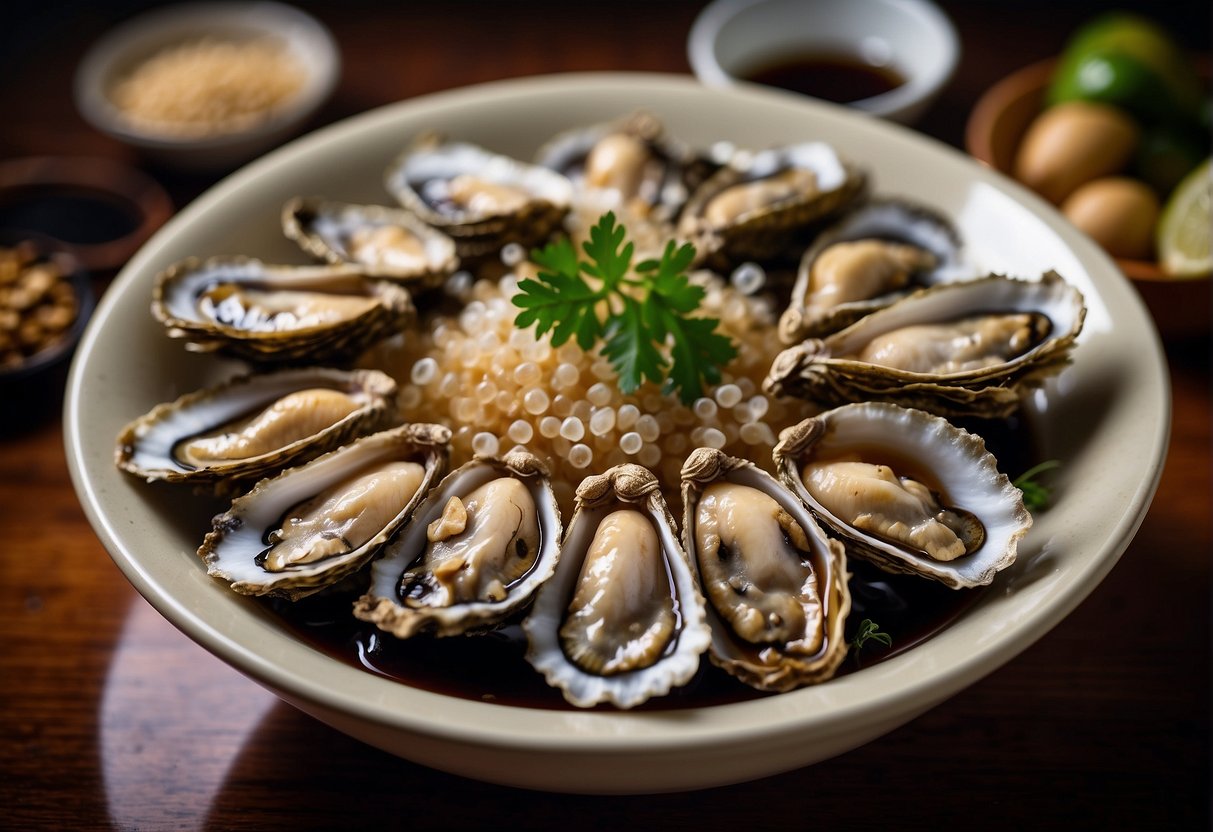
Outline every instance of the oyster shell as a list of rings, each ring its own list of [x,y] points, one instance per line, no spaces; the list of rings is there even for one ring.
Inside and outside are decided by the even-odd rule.
[[[846,559],[842,544],[827,537],[802,501],[775,479],[752,463],[709,448],[699,448],[689,456],[682,469],[682,492],[684,508],[683,543],[697,564],[713,637],[709,654],[712,662],[756,689],[780,692],[831,678],[848,651],[844,630],[850,607]]]
[[[818,237],[802,256],[789,305],[779,320],[779,337],[787,344],[837,331],[915,289],[968,276],[960,262],[961,238],[950,220],[931,208],[899,199],[868,200]]]
[[[189,258],[158,274],[153,293],[152,312],[174,338],[186,339],[186,349],[197,352],[221,352],[257,363],[290,362],[328,363],[353,358],[374,342],[401,330],[415,313],[408,290],[389,282],[366,279],[358,268],[347,266],[288,266],[267,264],[255,259],[239,257],[203,259]]]
[[[513,451],[501,459],[477,458],[449,474],[417,508],[413,520],[373,565],[371,588],[355,605],[353,615],[403,639],[422,632],[448,636],[484,630],[502,622],[529,603],[538,587],[553,573],[560,551],[561,519],[545,465],[528,452]]]
[[[692,192],[720,166],[686,147],[666,134],[660,121],[650,113],[638,112],[618,121],[565,131],[549,140],[536,154],[536,163],[563,174],[579,189],[613,191],[632,213],[667,223],[675,220]]]
[[[573,704],[583,708],[605,701],[629,709],[687,682],[697,673],[700,657],[711,641],[703,604],[689,561],[677,538],[675,522],[660,493],[660,483],[646,468],[626,463],[582,481],[576,492],[575,509],[563,542],[561,559],[554,574],[541,588],[523,626],[528,638],[527,660]]]
[[[234,591],[250,595],[278,594],[296,600],[332,584],[362,568],[409,518],[433,482],[444,472],[449,451],[450,430],[443,426],[426,424],[408,424],[365,437],[257,484],[251,491],[235,499],[228,510],[214,518],[213,525],[198,552],[208,566],[208,575],[229,581]]]
[[[917,292],[825,338],[807,340],[778,354],[762,387],[770,394],[799,396],[830,406],[858,400],[888,401],[946,416],[1008,417],[1018,409],[1023,393],[1064,369],[1087,312],[1080,292],[1051,271],[1039,281],[1025,281],[994,275],[976,280],[937,285]]]
[[[828,527],[845,538],[849,554],[872,561],[884,570],[930,577],[955,589],[991,584],[996,573],[1015,561],[1018,543],[1033,523],[1019,491],[997,467],[997,460],[986,450],[984,439],[923,411],[880,403],[858,403],[828,411],[784,430],[773,453],[780,478]]]
[[[432,133],[419,137],[386,172],[385,188],[405,206],[426,222],[454,238],[460,257],[483,256],[512,241],[529,247],[542,241],[556,228],[570,207],[573,185],[559,173],[498,154],[469,143],[447,141]]]
[[[416,289],[435,288],[460,266],[453,239],[423,222],[408,210],[377,205],[360,205],[321,199],[299,197],[284,205],[282,220],[284,233],[309,254],[332,264],[355,264],[365,275],[390,279]]]
[[[125,426],[118,436],[114,462],[119,468],[146,480],[191,484],[205,490],[226,492],[292,464],[298,464],[378,428],[394,414],[395,380],[376,370],[345,371],[321,368],[307,368],[241,376],[162,404]]]
[[[729,263],[747,259],[759,260],[782,255],[798,231],[845,208],[865,192],[866,175],[840,158],[830,145],[820,142],[805,142],[753,154],[746,165],[732,164],[718,171],[697,188],[681,214],[677,234],[695,245],[700,261]]]

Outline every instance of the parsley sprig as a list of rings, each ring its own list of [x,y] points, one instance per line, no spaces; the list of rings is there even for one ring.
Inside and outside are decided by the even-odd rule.
[[[617,372],[619,388],[624,393],[634,392],[645,380],[663,384],[664,393],[677,391],[685,404],[702,396],[704,383],[717,383],[721,377],[720,368],[738,354],[732,340],[716,332],[718,319],[692,316],[705,296],[704,288],[691,284],[686,274],[695,256],[693,245],[668,242],[660,258],[643,260],[633,266],[635,245],[626,239],[626,228],[608,211],[590,231],[590,239],[581,245],[588,260],[582,260],[567,237],[532,252],[532,259],[540,268],[537,279],[522,280],[512,302],[522,310],[515,318],[515,325],[524,329],[534,325],[539,337],[551,330],[551,345],[558,347],[572,338],[586,352],[602,341],[602,352]]]
[[[880,630],[880,626],[870,619],[865,618],[860,623],[854,637],[850,640],[849,644],[855,651],[857,655],[867,642],[872,641],[888,647],[892,647],[892,639],[891,635]]]
[[[1042,462],[1022,474],[1012,484],[1022,491],[1025,507],[1031,512],[1042,510],[1047,507],[1051,498],[1052,488],[1038,483],[1037,479],[1041,474],[1060,467],[1060,461],[1054,459]]]

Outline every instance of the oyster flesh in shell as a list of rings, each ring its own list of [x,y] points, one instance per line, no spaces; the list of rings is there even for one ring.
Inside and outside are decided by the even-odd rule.
[[[257,484],[251,491],[235,499],[227,511],[217,516],[198,553],[207,564],[210,575],[230,582],[234,591],[249,595],[281,594],[295,601],[334,583],[363,567],[411,516],[414,508],[445,469],[449,451],[450,429],[438,425],[408,424],[366,437]]]
[[[698,155],[666,134],[660,121],[649,112],[637,112],[619,121],[571,130],[555,136],[538,151],[535,161],[566,176],[577,189],[613,191],[619,201],[635,214],[668,223],[674,221],[694,189],[720,166],[703,156]]]
[[[745,166],[729,164],[710,177],[692,194],[679,219],[678,236],[694,244],[701,261],[731,263],[746,259],[760,260],[782,255],[798,231],[846,208],[866,191],[866,175],[841,159],[830,145],[820,142],[807,142],[752,154]]]
[[[356,264],[364,274],[400,282],[413,289],[434,288],[459,267],[454,240],[425,223],[405,209],[376,205],[352,204],[314,198],[295,198],[284,206],[282,220],[285,235],[299,244],[304,251],[324,261],[335,264]]]
[[[145,480],[187,483],[201,488],[224,492],[340,446],[355,437],[376,430],[393,416],[397,383],[387,374],[373,370],[344,371],[324,368],[305,368],[242,376],[159,405],[126,426],[118,436],[115,460],[118,467]]]
[[[763,385],[768,394],[800,396],[827,406],[862,400],[886,401],[926,410],[938,415],[1006,418],[1018,409],[1023,393],[1064,369],[1087,312],[1080,292],[1051,271],[1035,282],[994,275],[976,280],[937,285],[917,292],[863,318],[824,339],[809,339],[778,354]]]
[[[887,571],[913,574],[937,580],[954,589],[990,584],[996,573],[1014,562],[1018,544],[1033,523],[1019,491],[997,467],[997,461],[986,449],[983,439],[923,411],[881,403],[859,403],[833,409],[784,430],[773,453],[781,481],[809,505],[822,522],[846,540],[848,553],[871,561]]]
[[[176,264],[157,276],[153,294],[152,314],[167,328],[169,336],[186,340],[186,349],[197,352],[221,352],[256,363],[326,363],[352,359],[373,343],[401,330],[415,315],[409,291],[390,282],[366,279],[355,266],[288,266],[267,264],[252,258],[234,257],[202,260],[193,257]]]
[[[918,288],[969,276],[960,262],[961,242],[958,231],[948,218],[930,208],[898,199],[868,200],[818,237],[801,259],[789,306],[779,320],[779,334],[784,343],[792,344],[808,337],[818,337],[838,330]]]
[[[557,571],[540,590],[523,626],[528,638],[527,660],[571,703],[584,708],[606,701],[628,709],[686,683],[694,676],[710,640],[703,603],[689,561],[678,540],[675,522],[662,497],[658,480],[646,468],[626,463],[585,479],[577,489],[574,514],[568,526]]]
[[[711,661],[752,687],[768,691],[785,691],[831,678],[848,651],[844,630],[851,603],[843,544],[828,538],[801,500],[756,465],[710,448],[699,448],[689,456],[681,472],[684,509],[683,540],[697,565],[712,631]]]
[[[385,187],[404,207],[454,239],[460,257],[478,257],[496,250],[511,241],[527,246],[542,242],[559,224],[572,202],[573,185],[556,171],[490,152],[471,143],[447,141],[435,134],[424,134],[386,171]]]
[[[561,520],[546,468],[534,455],[514,450],[500,460],[480,457],[453,471],[429,493],[412,520],[372,566],[371,588],[354,606],[354,615],[402,639],[421,633],[448,636],[487,630],[524,608],[555,567],[560,551]]]

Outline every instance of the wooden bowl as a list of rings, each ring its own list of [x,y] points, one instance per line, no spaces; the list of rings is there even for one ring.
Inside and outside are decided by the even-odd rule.
[[[979,99],[966,125],[965,142],[967,151],[976,159],[1011,177],[1018,146],[1032,121],[1042,109],[1047,88],[1057,64],[1057,59],[1048,59],[1024,67],[995,84]],[[1135,286],[1150,310],[1161,333],[1168,338],[1190,337],[1209,333],[1213,304],[1213,282],[1207,277],[1193,279],[1168,277],[1154,261],[1117,258],[1116,264]]]

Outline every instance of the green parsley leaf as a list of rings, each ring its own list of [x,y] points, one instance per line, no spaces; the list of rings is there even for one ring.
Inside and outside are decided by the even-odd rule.
[[[1012,484],[1023,492],[1023,498],[1025,506],[1030,512],[1040,511],[1048,507],[1052,492],[1051,487],[1045,486],[1036,481],[1037,477],[1046,472],[1060,467],[1061,461],[1054,459],[1042,462],[1020,475]]]
[[[546,271],[567,278],[577,278],[580,273],[580,265],[577,253],[570,241],[566,238],[562,238],[549,244],[542,249],[534,250],[531,255],[532,261]]]
[[[603,353],[612,363],[616,371],[620,390],[625,393],[634,392],[645,379],[655,382],[661,382],[665,362],[655,346],[646,328],[641,306],[634,298],[624,296],[623,301],[623,311],[611,317],[607,326],[607,339],[603,347]]]
[[[513,303],[521,309],[514,322],[520,329],[534,325],[539,336],[551,331],[552,345],[559,346],[575,335],[580,348],[589,351],[598,340],[603,342],[602,351],[616,370],[621,391],[632,393],[645,381],[663,383],[665,392],[677,391],[686,404],[703,394],[703,382],[714,383],[721,379],[720,367],[738,354],[732,340],[716,332],[718,319],[691,317],[705,297],[704,288],[691,284],[686,273],[695,258],[693,245],[668,242],[660,258],[646,260],[633,267],[634,245],[626,239],[626,229],[610,212],[601,217],[582,247],[590,261],[579,261],[574,247],[566,238],[531,253],[540,270],[537,279],[520,281]]]
[[[533,260],[541,267],[537,280],[524,280],[519,285],[520,292],[514,297],[514,304],[523,310],[515,319],[515,325],[523,329],[535,324],[537,337],[552,329],[551,343],[558,348],[576,334],[578,346],[588,351],[602,335],[603,325],[597,316],[596,307],[602,293],[592,289],[580,274],[580,267],[575,250],[569,240],[565,239],[532,253]]]
[[[879,625],[869,619],[864,618],[860,623],[856,634],[849,644],[855,651],[857,655],[867,642],[873,641],[888,647],[892,647],[892,637],[887,633],[880,631]]]
[[[603,281],[603,289],[609,292],[614,291],[630,269],[635,246],[630,242],[623,245],[626,235],[626,230],[624,226],[617,224],[613,212],[607,212],[590,231],[590,239],[582,245],[591,262],[582,265],[582,269],[588,274]]]

